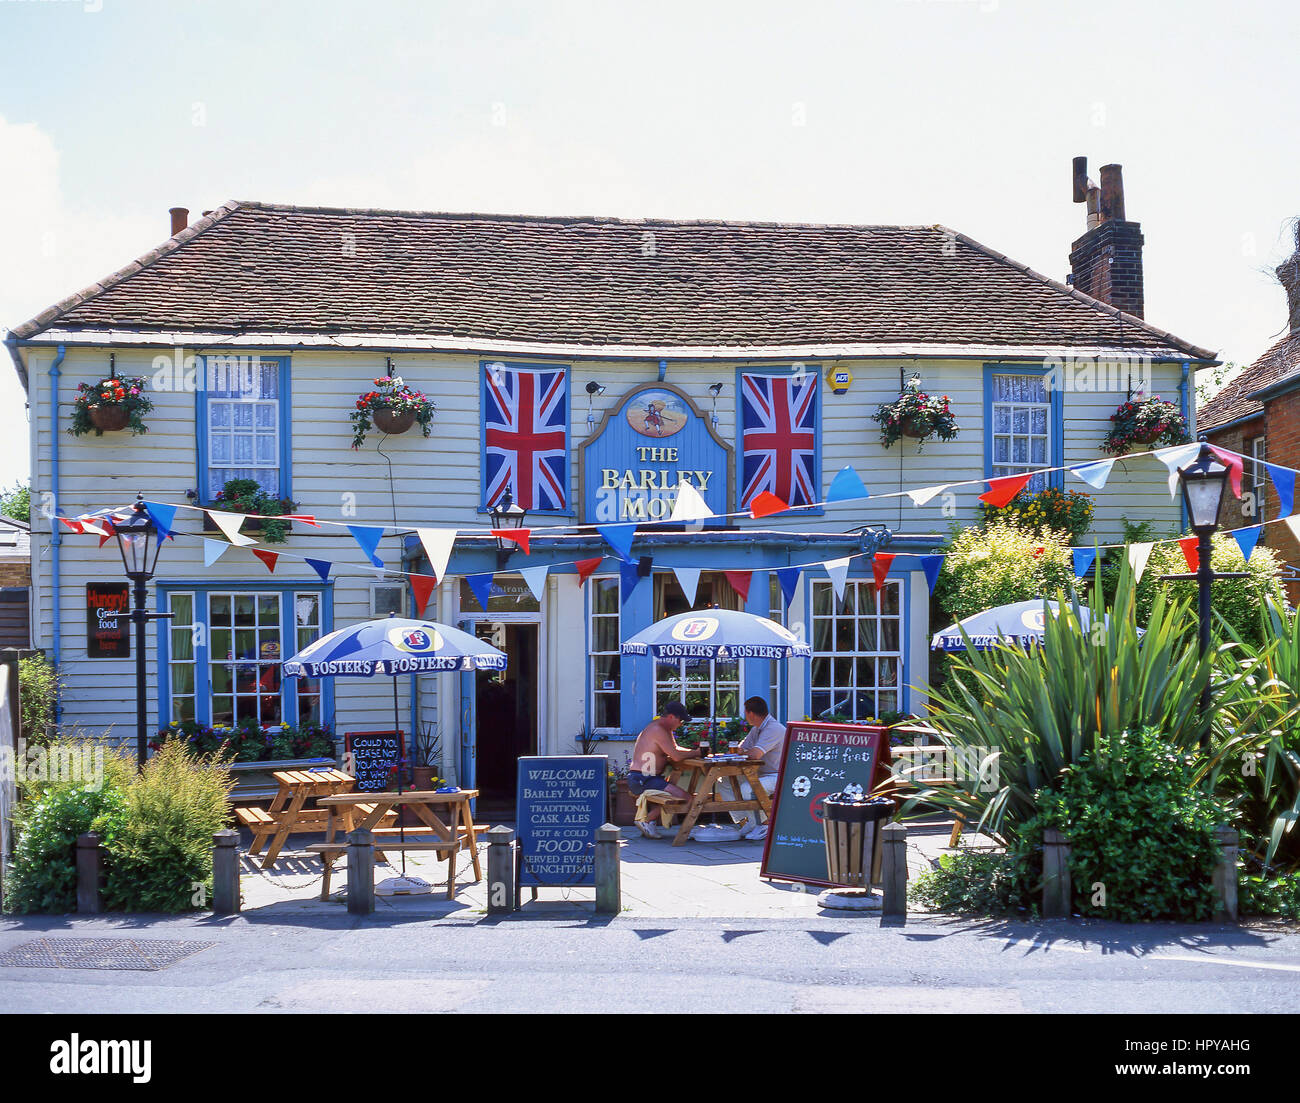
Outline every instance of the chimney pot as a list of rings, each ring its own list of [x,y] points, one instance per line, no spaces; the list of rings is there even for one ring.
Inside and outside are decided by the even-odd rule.
[[[1124,189],[1122,179],[1122,166],[1117,164],[1104,165],[1100,170],[1101,204],[1101,221],[1118,220],[1125,220]]]
[[[1088,189],[1087,178],[1087,156],[1075,156],[1072,163],[1072,194],[1074,203],[1082,203],[1086,201]]]
[[[175,236],[183,230],[187,228],[188,223],[189,209],[182,207],[174,207],[169,209],[171,224],[171,236]]]

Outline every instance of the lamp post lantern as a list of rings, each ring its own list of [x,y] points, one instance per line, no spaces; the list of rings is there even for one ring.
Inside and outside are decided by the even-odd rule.
[[[1212,546],[1211,537],[1219,527],[1219,509],[1229,473],[1229,468],[1218,460],[1209,444],[1202,441],[1199,453],[1194,461],[1178,469],[1183,501],[1192,531],[1197,537],[1197,568],[1194,574],[1163,576],[1170,580],[1195,580],[1198,586],[1199,654],[1203,658],[1210,650],[1212,610],[1212,582],[1223,579],[1248,577],[1248,572],[1215,572],[1211,565]],[[1206,718],[1201,740],[1202,750],[1208,746],[1210,733],[1208,716],[1212,698],[1211,680],[1207,679],[1201,698],[1202,716]]]
[[[521,528],[526,515],[526,510],[514,503],[512,487],[508,486],[489,509],[489,513],[493,529],[500,531]],[[497,570],[502,571],[514,549],[513,543],[497,535]]]
[[[137,753],[139,766],[143,767],[147,758],[146,685],[146,625],[149,620],[170,618],[170,613],[150,613],[146,611],[148,581],[154,576],[159,551],[166,534],[160,534],[145,507],[142,494],[138,494],[131,513],[126,519],[113,519],[112,526],[127,577],[133,584],[133,607],[130,618],[135,625],[137,720]]]

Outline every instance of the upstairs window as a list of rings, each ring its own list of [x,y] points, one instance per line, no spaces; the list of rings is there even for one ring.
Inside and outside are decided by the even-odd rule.
[[[277,498],[288,497],[288,359],[251,356],[213,356],[205,359],[204,387],[199,393],[199,433],[200,481],[205,501],[211,502],[229,479],[255,479],[265,492]]]
[[[1032,494],[1060,483],[1059,472],[1048,472],[1050,468],[1060,465],[1062,445],[1060,394],[1049,391],[1044,371],[1026,372],[986,369],[985,386],[986,430],[986,475],[991,478],[1034,473],[1026,489]]]

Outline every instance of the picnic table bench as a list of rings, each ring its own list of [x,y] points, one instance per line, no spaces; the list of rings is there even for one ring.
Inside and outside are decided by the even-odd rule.
[[[459,836],[444,840],[417,840],[409,841],[395,840],[384,844],[383,850],[418,851],[437,852],[440,857],[446,855],[448,866],[446,899],[454,899],[456,884],[456,866],[460,845]],[[310,844],[304,849],[321,855],[323,870],[321,901],[328,901],[333,864],[341,854],[346,852],[350,844],[346,840],[341,842],[334,841]],[[380,848],[376,846],[376,855],[380,855]]]
[[[670,766],[666,777],[692,794],[689,798],[676,798],[660,791],[650,791],[646,799],[659,807],[662,825],[670,828],[673,815],[682,815],[682,822],[673,841],[674,846],[684,845],[700,816],[704,812],[750,811],[757,822],[759,812],[770,818],[771,808],[769,796],[758,779],[764,763],[760,760],[722,761],[715,759],[688,758]],[[729,780],[735,799],[717,799],[716,786]],[[748,780],[754,795],[753,799],[744,799],[740,786],[741,778]],[[690,778],[684,784],[680,779],[688,773]]]

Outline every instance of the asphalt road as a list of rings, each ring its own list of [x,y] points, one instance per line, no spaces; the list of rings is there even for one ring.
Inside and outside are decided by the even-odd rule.
[[[1300,933],[1277,929],[1204,926],[1130,926],[1074,920],[1032,924],[910,919],[905,927],[882,926],[879,918],[790,921],[592,919],[589,904],[531,918],[491,919],[474,915],[434,921],[412,915],[206,918],[8,917],[0,921],[0,953],[40,937],[167,939],[215,943],[159,972],[0,967],[0,1003],[6,1012],[575,1012],[679,1011],[685,1008],[722,1012],[1291,1012],[1300,991]]]

